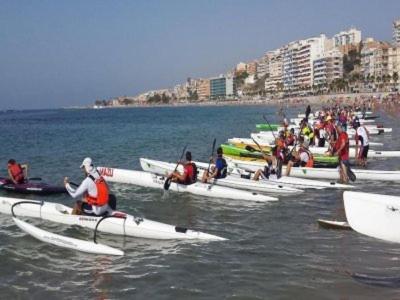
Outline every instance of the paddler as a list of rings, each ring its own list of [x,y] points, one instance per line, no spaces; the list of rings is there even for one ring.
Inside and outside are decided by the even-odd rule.
[[[9,179],[15,184],[21,184],[25,182],[28,177],[28,165],[26,164],[21,164],[17,163],[14,159],[10,159],[7,164]]]
[[[81,200],[77,201],[73,209],[72,214],[78,215],[83,214],[101,216],[113,212],[109,205],[109,198],[110,198],[108,185],[94,166],[91,158],[87,157],[83,161],[80,167],[84,173],[86,177],[77,189],[72,188],[67,177],[64,180],[64,184],[71,197],[75,198],[82,197]]]
[[[369,133],[365,126],[361,126],[358,118],[356,117],[353,122],[353,126],[356,131],[355,138],[356,143],[355,150],[355,155],[357,163],[362,166],[365,167],[367,163],[367,160],[369,148]],[[359,148],[359,141],[361,145]]]
[[[197,179],[197,169],[196,165],[192,160],[192,156],[190,151],[187,151],[185,155],[186,160],[182,162],[183,161],[177,162],[182,165],[183,165],[184,170],[182,174],[180,172],[176,171],[170,174],[169,174],[167,178],[169,178],[174,182],[186,185],[189,185],[195,183]]]
[[[217,157],[215,160],[212,156],[211,160],[214,164],[215,165],[211,167],[211,171],[209,173],[206,169],[203,174],[202,181],[204,183],[208,182],[208,180],[212,179],[216,179],[225,178],[227,175],[227,163],[225,159],[223,157],[223,150],[221,147],[217,147]]]
[[[349,159],[349,139],[347,134],[341,124],[338,124],[336,127],[338,135],[338,138],[334,146],[334,150],[332,154],[333,155],[338,155],[339,159],[339,167],[340,183],[346,183],[346,185],[349,181],[347,168],[351,167],[350,166]]]
[[[308,148],[308,141],[304,140],[304,138],[300,136],[299,143],[300,141],[300,146],[298,151],[293,151],[293,154],[290,160],[288,161],[286,171],[286,176],[290,176],[290,172],[292,167],[304,167],[313,168],[314,164],[314,159],[312,154]]]
[[[314,134],[313,130],[309,125],[307,119],[303,119],[300,124],[300,133],[303,137],[309,141],[309,144],[313,145],[314,143]]]

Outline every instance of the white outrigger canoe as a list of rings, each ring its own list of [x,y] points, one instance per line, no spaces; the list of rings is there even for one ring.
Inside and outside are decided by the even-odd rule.
[[[275,191],[279,192],[286,191],[284,192],[297,193],[304,191],[300,189],[315,189],[336,188],[341,189],[354,188],[350,185],[339,184],[335,182],[329,182],[305,179],[301,178],[289,177],[274,178],[271,175],[269,179],[261,179],[257,181],[246,179],[242,177],[250,174],[240,169],[228,167],[228,174],[226,178],[216,180],[215,184],[226,186],[230,186],[243,189],[267,192]],[[143,170],[159,174],[164,174],[171,171],[175,168],[174,164],[153,160],[141,158],[140,161]],[[204,170],[208,168],[208,164],[199,162],[195,162],[199,171],[199,176],[202,176]]]
[[[186,240],[190,239],[207,240],[226,240],[217,236],[196,231],[177,226],[170,225],[118,212],[122,216],[104,219],[99,225],[97,231],[111,234],[143,238],[164,240],[167,239],[182,239]],[[11,198],[5,197],[0,197],[0,213],[7,214],[11,214],[11,206],[20,201],[21,204],[14,206],[14,212],[17,217],[30,217],[68,225],[75,225],[91,229],[95,229],[97,224],[102,217],[79,215],[72,215],[72,208],[58,203],[29,200],[30,203],[21,203],[28,200],[25,199]]]
[[[345,211],[348,222],[355,231],[368,236],[387,241],[396,243],[400,243],[400,197],[385,195],[368,193],[354,192],[345,192],[343,196]]]
[[[292,167],[290,177],[297,177],[311,179],[320,179],[339,180],[339,173],[338,169],[334,168],[316,168],[296,167]],[[385,181],[400,181],[400,171],[367,170],[361,169],[352,169],[358,180]],[[247,161],[229,158],[227,157],[226,159],[230,167],[242,169],[246,171],[254,172],[259,169],[263,167],[263,163],[258,161]],[[284,165],[282,169],[284,175],[286,168]]]
[[[291,187],[289,187],[275,183],[271,183],[267,181],[257,181],[246,179],[242,179],[237,176],[232,176],[228,175],[227,177],[211,181],[211,185],[212,184],[246,190],[256,191],[266,193],[293,194],[303,193],[303,190],[298,189]],[[142,158],[141,157],[140,162],[141,166],[144,171],[162,175],[172,172],[175,168],[175,164],[154,160]],[[203,174],[204,170],[208,168],[208,165],[204,163],[200,163],[196,162],[196,166],[198,167],[198,180],[200,180]],[[179,171],[183,172],[183,167],[180,165],[178,168]]]
[[[73,238],[60,235],[47,231],[41,229],[24,221],[18,219],[14,217],[12,219],[19,228],[23,231],[27,233],[37,239],[46,243],[52,244],[60,247],[88,253],[108,255],[115,255],[119,256],[124,255],[124,252],[118,249],[105,245],[83,240]]]
[[[220,186],[212,184],[205,184],[198,181],[190,185],[184,185],[171,182],[169,189],[176,192],[185,192],[197,195],[209,197],[230,199],[237,200],[261,202],[278,201],[278,198],[273,197],[263,194]],[[99,171],[106,180],[106,181],[120,183],[131,184],[150,188],[163,189],[166,178],[165,176],[142,171],[118,169],[116,168],[102,167],[98,167]]]

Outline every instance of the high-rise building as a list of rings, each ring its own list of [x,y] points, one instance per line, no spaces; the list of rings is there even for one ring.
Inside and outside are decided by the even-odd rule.
[[[200,81],[199,79],[199,84],[197,90],[198,97],[200,101],[209,100],[210,98],[210,80],[208,79],[201,79]]]
[[[313,63],[314,75],[314,83],[313,81],[314,86],[323,87],[327,88],[327,85],[336,79],[343,78],[343,54],[336,49],[336,50],[327,51],[320,56],[315,59]]]
[[[215,78],[211,78],[210,81],[210,98],[213,100],[232,98],[236,96],[236,90],[235,81],[233,77],[229,76],[230,77],[226,76],[221,75],[221,76]]]
[[[268,75],[265,81],[265,89],[267,92],[271,92],[279,90],[279,89],[282,85],[283,64],[282,57],[282,53],[281,49],[277,49],[277,50],[267,52],[265,56],[268,63],[267,69],[268,71]]]
[[[393,42],[395,46],[400,47],[400,19],[399,19],[393,22]]]
[[[314,78],[313,69],[313,63],[316,58],[322,56],[328,41],[325,35],[321,34],[319,37],[315,37],[304,40],[300,40],[292,42],[282,48],[283,66],[283,73],[282,77],[285,94],[292,95],[301,94],[312,89]]]
[[[354,44],[359,44],[361,41],[361,31],[354,28],[351,28],[347,31],[342,31],[337,34],[333,35],[334,46],[337,47]]]
[[[362,74],[364,78],[371,77],[378,78],[376,77],[382,78],[383,75],[389,75],[388,60],[388,53],[390,46],[388,43],[384,42],[376,41],[370,38],[363,42],[363,47],[361,51],[361,68]]]

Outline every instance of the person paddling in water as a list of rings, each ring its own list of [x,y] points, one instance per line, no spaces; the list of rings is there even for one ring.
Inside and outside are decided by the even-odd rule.
[[[180,172],[176,171],[168,175],[167,179],[171,179],[172,182],[181,183],[179,184],[189,185],[196,182],[197,178],[197,169],[196,165],[192,160],[192,156],[190,151],[187,151],[185,155],[186,155],[186,161],[182,162],[177,162],[182,165],[183,165],[184,170],[182,175]]]
[[[217,150],[217,157],[214,162],[214,158],[211,157],[211,159],[214,163],[215,165],[211,167],[211,171],[209,172],[206,170],[203,174],[202,180],[203,184],[209,182],[207,181],[214,178],[215,179],[225,178],[227,174],[227,163],[225,159],[223,157],[223,150],[220,146]]]
[[[25,183],[28,177],[28,165],[26,164],[18,164],[14,159],[10,159],[7,166],[8,170],[9,179],[15,184],[20,184]]]
[[[87,157],[83,161],[80,167],[84,173],[86,177],[76,190],[70,186],[68,177],[65,177],[64,184],[68,192],[72,198],[83,197],[77,201],[73,209],[72,214],[80,215],[81,214],[102,216],[113,212],[109,205],[110,194],[108,186],[104,179],[93,165],[91,158]]]

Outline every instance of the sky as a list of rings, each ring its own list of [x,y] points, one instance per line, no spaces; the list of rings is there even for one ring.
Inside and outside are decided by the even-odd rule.
[[[171,87],[185,81],[187,77],[213,77],[230,70],[239,62],[260,58],[266,51],[275,49],[289,42],[325,33],[329,37],[351,26],[361,29],[363,38],[370,37],[380,40],[392,41],[392,22],[400,17],[400,1],[318,0],[275,1],[239,0],[176,0],[110,1],[40,0],[36,1],[0,0],[0,109],[30,109],[53,108],[87,105],[98,99],[108,99],[116,96],[135,95],[148,90]]]

